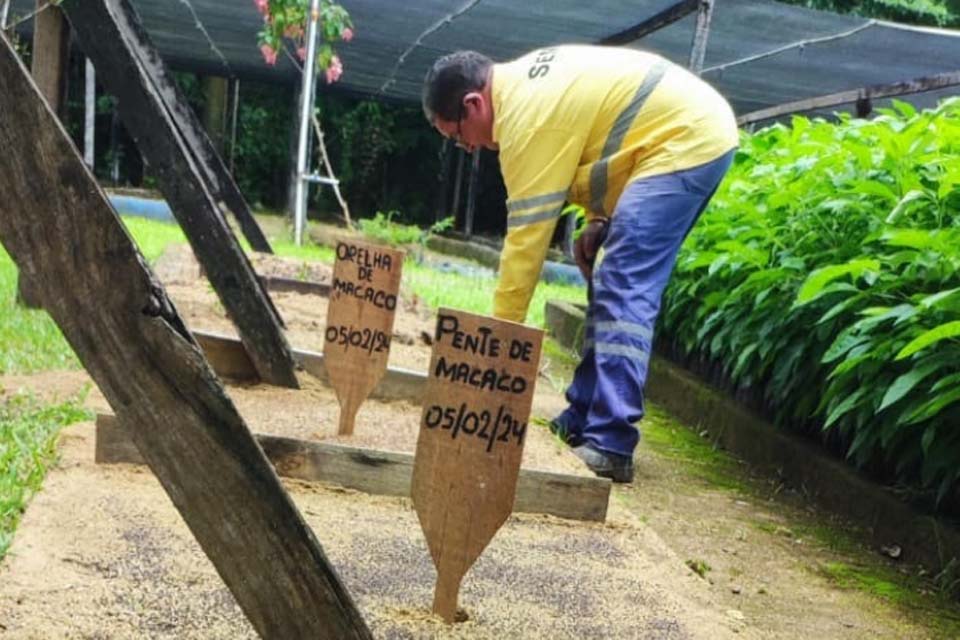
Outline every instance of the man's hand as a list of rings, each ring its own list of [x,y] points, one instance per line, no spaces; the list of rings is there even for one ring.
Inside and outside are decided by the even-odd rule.
[[[574,244],[574,257],[577,265],[585,279],[589,282],[592,276],[592,271],[596,256],[606,237],[609,219],[605,217],[594,217],[589,220]]]

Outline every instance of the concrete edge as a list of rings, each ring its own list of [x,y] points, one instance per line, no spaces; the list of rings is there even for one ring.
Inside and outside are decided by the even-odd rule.
[[[855,470],[797,435],[778,429],[713,388],[697,376],[660,356],[653,356],[645,392],[651,400],[698,432],[705,431],[728,451],[765,473],[775,475],[792,486],[800,488],[822,507],[863,527],[876,547],[895,544],[901,547],[904,561],[918,563],[938,571],[953,559],[960,558],[960,532],[955,526],[936,516],[922,513],[899,499],[887,489],[865,478]],[[579,351],[582,341],[585,314],[582,308],[566,302],[547,301],[545,315],[547,332],[563,346]]]

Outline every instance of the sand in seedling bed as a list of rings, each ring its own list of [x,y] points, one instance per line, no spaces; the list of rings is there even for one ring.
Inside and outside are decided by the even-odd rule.
[[[429,614],[435,573],[415,514],[408,499],[378,497],[299,482],[284,482],[378,638],[697,638],[762,637],[719,606],[707,587],[653,532],[614,504],[608,523],[600,525],[533,516],[512,516],[464,580],[459,603],[469,619],[449,627]],[[93,464],[93,423],[83,423],[63,431],[60,466],[52,471],[24,517],[9,555],[0,568],[0,636],[7,638],[249,638],[255,634],[154,477],[143,467]]]

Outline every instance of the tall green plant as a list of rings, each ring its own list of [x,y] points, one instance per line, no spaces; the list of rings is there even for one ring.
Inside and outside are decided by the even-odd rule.
[[[960,113],[960,100],[953,99],[920,114],[904,102],[871,121],[842,118],[838,125],[796,117],[790,127],[778,125],[743,139],[734,167],[711,206],[686,242],[665,299],[662,328],[683,350],[719,361],[734,383],[759,390],[781,424],[819,424],[856,464],[882,466],[891,477],[935,488],[940,499],[960,480],[960,430],[953,428],[960,414]]]

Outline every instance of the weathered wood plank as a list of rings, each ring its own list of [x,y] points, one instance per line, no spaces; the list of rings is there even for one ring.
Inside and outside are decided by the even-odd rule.
[[[47,0],[36,0],[36,8],[39,12],[35,18],[32,47],[31,73],[38,88],[56,114],[62,117],[64,112],[68,73],[69,31],[62,12],[55,6],[48,6]],[[16,302],[21,306],[31,309],[38,309],[42,307],[36,288],[29,280],[18,274]]]
[[[316,295],[322,297],[329,298],[331,290],[331,284],[311,281],[304,281],[274,276],[260,276],[261,281],[268,291],[277,292],[290,292],[308,295]]]
[[[370,638],[369,632],[357,608],[207,362],[54,114],[49,110],[7,39],[0,34],[0,187],[0,240],[23,274],[39,283],[43,304],[122,422],[136,426],[129,431],[132,439],[254,627],[265,638]]]
[[[327,307],[327,319],[323,342],[327,377],[336,394],[340,408],[339,423],[339,435],[353,434],[357,411],[382,378],[387,368],[403,265],[404,251],[360,242],[342,242],[337,245],[333,276],[333,291]]]
[[[36,9],[40,12],[35,15],[32,48],[31,73],[38,88],[58,117],[63,115],[67,90],[67,74],[69,43],[69,30],[63,15],[59,8],[50,4],[47,0],[36,0]]]
[[[411,490],[413,503],[437,572],[432,611],[449,623],[455,622],[461,581],[513,511],[527,430],[539,368],[543,331],[522,324],[440,307],[438,313],[422,416],[417,442]],[[495,379],[510,382],[482,387],[461,382],[442,372],[461,370],[492,373]]]
[[[255,438],[280,476],[337,485],[371,494],[410,497],[414,457],[406,453],[366,449],[330,443],[315,442],[255,433]],[[525,469],[521,468],[513,511],[519,513],[541,513],[569,519],[601,522],[605,520],[611,487],[610,481],[592,476],[578,476]],[[132,441],[129,432],[114,415],[100,414],[96,419],[96,462],[103,464],[123,463],[143,464],[143,458]]]
[[[185,133],[177,124],[147,69],[156,74],[163,65],[127,0],[65,0],[61,5],[72,27],[78,43],[97,68],[104,87],[119,100],[118,109],[122,119],[157,178],[162,192],[179,222],[207,276],[232,320],[262,379],[269,383],[297,388],[292,356],[277,315],[242,249],[237,242],[206,183],[202,171]]]
[[[856,103],[862,100],[873,100],[925,92],[960,85],[960,71],[937,74],[894,83],[873,85],[860,88],[791,102],[751,112],[738,117],[737,122],[740,126],[802,112]]]
[[[213,369],[221,376],[239,380],[256,380],[256,372],[241,343],[235,338],[211,332],[194,330],[193,334],[204,351]],[[398,400],[406,400],[417,404],[421,403],[426,382],[426,376],[422,373],[400,368],[389,367],[370,397],[374,399],[387,401]],[[308,372],[325,384],[330,385],[323,354],[307,350],[293,349],[294,360]]]

